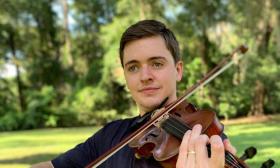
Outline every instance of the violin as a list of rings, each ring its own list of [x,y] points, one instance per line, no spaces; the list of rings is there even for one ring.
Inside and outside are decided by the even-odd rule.
[[[152,156],[165,168],[175,168],[176,163],[180,145],[184,135],[186,131],[191,130],[194,125],[198,124],[202,124],[202,133],[207,135],[209,138],[213,135],[218,135],[222,136],[223,132],[223,126],[218,120],[214,112],[210,110],[200,110],[196,109],[194,105],[185,101],[183,101],[173,109],[162,119],[152,127],[151,127],[137,137],[129,143],[129,146],[134,149],[136,157],[139,158],[143,157],[147,158]],[[244,161],[238,158],[230,152],[225,151],[225,168],[248,168]],[[211,154],[210,149],[210,145],[207,145],[208,155],[210,158]]]
[[[203,128],[203,133],[209,136],[216,135],[223,135],[223,125],[218,120],[214,112],[210,110],[197,110],[195,106],[185,101],[189,97],[196,92],[199,88],[204,86],[232,65],[239,60],[238,53],[244,54],[248,49],[244,44],[233,51],[230,55],[224,59],[213,69],[209,72],[197,83],[188,89],[185,94],[169,105],[159,110],[157,108],[154,110],[145,114],[135,130],[118,144],[103,154],[87,166],[87,168],[92,167],[97,167],[114,154],[125,146],[128,145],[134,149],[137,157],[148,157],[153,156],[163,167],[167,168],[171,167],[171,168],[175,167],[180,144],[184,134],[188,130],[192,129],[195,124],[201,124]],[[240,159],[228,151],[225,151],[225,168],[250,168],[244,162],[244,160]],[[210,150],[210,145],[207,146],[209,156],[211,155]],[[166,98],[162,104],[167,100]]]

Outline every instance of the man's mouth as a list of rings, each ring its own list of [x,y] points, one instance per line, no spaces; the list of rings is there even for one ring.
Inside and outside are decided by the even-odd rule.
[[[141,89],[138,91],[144,94],[153,94],[159,90],[161,88],[157,87],[146,87]]]

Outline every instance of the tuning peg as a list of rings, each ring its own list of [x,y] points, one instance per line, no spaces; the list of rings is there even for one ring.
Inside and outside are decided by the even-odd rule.
[[[266,160],[268,161],[263,162],[262,166],[260,167],[263,168],[270,168],[274,166],[275,162],[274,160],[270,159]]]
[[[257,149],[254,147],[252,146],[248,148],[244,151],[244,154],[239,158],[244,161],[244,160],[249,159],[251,159],[253,157],[257,154]]]

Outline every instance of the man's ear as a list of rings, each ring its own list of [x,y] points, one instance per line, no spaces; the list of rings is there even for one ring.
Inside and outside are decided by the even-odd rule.
[[[177,77],[176,78],[177,81],[181,81],[183,74],[183,62],[182,61],[178,61],[176,64]]]

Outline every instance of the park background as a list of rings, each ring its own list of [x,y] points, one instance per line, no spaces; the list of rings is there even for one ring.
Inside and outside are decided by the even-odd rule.
[[[224,72],[212,82],[200,90],[188,100],[200,108],[210,108],[215,110],[217,115],[226,125],[226,129],[233,140],[233,144],[239,149],[239,156],[245,148],[255,144],[261,153],[248,162],[255,167],[260,167],[261,163],[270,157],[277,161],[280,157],[279,117],[280,105],[280,0],[274,0],[166,0],[39,0],[35,1],[23,0],[0,0],[0,138],[0,167],[25,167],[33,163],[49,159],[83,141],[104,124],[113,120],[137,115],[137,110],[126,87],[118,54],[119,42],[122,32],[130,25],[140,20],[147,19],[156,19],[165,23],[175,34],[180,44],[181,55],[184,62],[184,74],[183,79],[178,85],[178,95],[183,94],[185,90],[197,82],[222,59],[231,53],[234,49],[242,44],[248,45],[249,50],[239,64]]]

